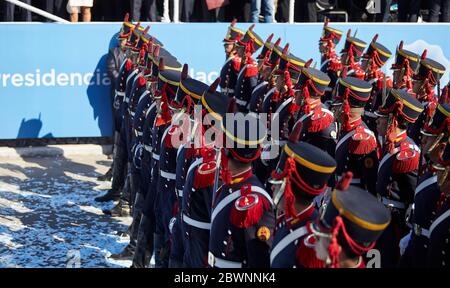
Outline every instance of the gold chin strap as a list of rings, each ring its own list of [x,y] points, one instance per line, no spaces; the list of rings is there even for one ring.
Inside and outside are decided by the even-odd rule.
[[[426,152],[426,155],[429,157],[434,151],[438,146],[438,144],[440,144],[444,136],[444,133],[440,133],[436,138],[433,143]]]
[[[441,179],[440,179],[438,184],[440,187],[444,185],[444,184],[447,180],[447,178],[450,172],[450,166],[446,166],[442,176]]]

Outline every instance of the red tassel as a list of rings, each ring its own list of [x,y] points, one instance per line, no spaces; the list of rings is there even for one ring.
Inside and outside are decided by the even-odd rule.
[[[394,159],[393,168],[393,172],[396,173],[408,173],[418,169],[419,163],[420,154],[412,148],[409,147],[409,143],[405,142],[403,142],[400,147],[400,151],[397,155],[395,161]]]
[[[131,60],[129,59],[127,59],[127,61],[125,65],[125,69],[126,71],[130,71],[132,68],[133,64]]]
[[[246,184],[241,187],[241,197],[237,199],[234,206],[232,207],[230,215],[230,220],[233,225],[239,228],[247,228],[256,224],[259,222],[263,214],[264,210],[268,210],[270,206],[268,201],[263,197],[256,194],[251,194],[251,184]]]
[[[343,224],[343,221],[340,215],[335,218],[335,224],[332,231],[332,238],[330,243],[328,247],[328,252],[329,256],[331,259],[331,268],[338,268],[339,266],[339,255],[342,249],[338,242],[337,238],[340,228]]]
[[[377,147],[376,138],[371,135],[365,132],[365,130],[363,126],[358,126],[356,129],[356,133],[354,134],[349,142],[349,151],[351,154],[360,155],[366,155],[370,153],[376,149]]]
[[[299,266],[303,268],[325,268],[325,262],[317,258],[316,253],[314,247],[315,246],[317,241],[315,237],[308,237],[308,235],[306,239],[305,237],[301,242],[296,252],[296,261],[298,265]],[[306,240],[308,243],[308,247],[305,243]]]
[[[216,163],[215,161],[211,161],[207,163],[202,163],[195,172],[194,182],[193,187],[196,189],[204,188],[212,186],[214,183],[215,177],[215,173],[217,168]]]
[[[138,79],[138,84],[141,88],[142,87],[146,85],[146,81],[144,77],[142,76],[141,75]]]
[[[319,106],[318,109],[315,109],[314,113],[310,118],[311,120],[308,127],[308,132],[315,133],[319,132],[329,127],[334,121],[334,117],[328,113],[323,112]]]
[[[221,164],[222,164],[220,172],[220,176],[222,180],[222,182],[227,183],[225,184],[231,183],[232,178],[231,173],[229,170],[228,163],[228,159],[225,154],[224,151],[223,147],[221,153]]]
[[[336,185],[336,189],[340,190],[341,191],[346,191],[350,185],[351,181],[353,177],[353,173],[350,171],[349,171],[345,173],[341,179]]]

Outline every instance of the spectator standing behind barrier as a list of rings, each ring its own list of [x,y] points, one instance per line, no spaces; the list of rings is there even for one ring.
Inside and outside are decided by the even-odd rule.
[[[445,22],[450,22],[450,17],[449,13],[450,5],[450,0],[431,0],[429,6],[430,4],[429,11],[429,21],[432,22],[440,22],[438,21]],[[439,13],[441,13],[440,17]]]
[[[314,0],[304,0],[300,1],[296,1],[295,10],[295,22],[317,22],[317,10],[316,1]]]
[[[83,22],[90,22],[91,20],[91,8],[93,5],[93,0],[69,0],[68,3],[68,10],[70,10],[70,21],[73,22],[78,22],[78,14],[80,13],[80,9],[81,7],[82,18]]]
[[[291,0],[278,0],[277,3],[276,13],[275,16],[276,21],[280,23],[284,23],[289,21],[289,1]]]
[[[44,9],[49,13],[57,16],[62,18],[66,18],[67,15],[66,10],[66,5],[65,0],[45,0],[45,4]],[[54,21],[46,18],[45,19],[46,22],[52,22]]]
[[[264,17],[264,22],[267,23],[271,23],[273,22],[274,6],[274,0],[252,0],[251,3],[251,20],[254,24],[259,22],[259,16],[261,12]]]
[[[11,22],[15,20],[14,17],[15,7],[16,5],[9,3],[11,2],[4,1],[4,21]],[[31,22],[32,20],[32,16],[30,11],[19,7],[21,11],[21,17],[18,21],[24,21]],[[21,0],[19,1],[23,2],[27,4],[31,4],[31,0]]]
[[[156,5],[156,0],[131,0],[130,4],[131,6],[131,13],[133,21],[137,22],[141,21],[150,22],[156,22],[157,20]]]
[[[420,11],[421,0],[398,0],[398,22],[417,22],[418,20],[419,11]]]

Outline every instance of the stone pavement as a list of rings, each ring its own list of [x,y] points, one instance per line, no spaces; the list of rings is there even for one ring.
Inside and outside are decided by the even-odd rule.
[[[102,209],[114,207],[114,203],[96,203],[94,198],[105,193],[110,186],[110,182],[98,182],[96,177],[106,172],[111,163],[103,153],[89,153],[78,155],[71,153],[62,155],[46,157],[32,156],[0,157],[0,267],[129,267],[131,261],[113,261],[107,257],[112,253],[119,252],[126,244],[129,239],[118,236],[121,231],[126,231],[131,218],[112,218],[103,214]]]

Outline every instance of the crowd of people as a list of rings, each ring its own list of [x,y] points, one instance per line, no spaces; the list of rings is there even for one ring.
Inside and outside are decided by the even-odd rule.
[[[320,68],[290,52],[289,44],[272,34],[264,41],[253,24],[245,33],[232,22],[223,40],[226,61],[218,78],[210,85],[188,76],[188,64],[183,64],[156,38],[148,34],[149,29],[133,23],[126,17],[119,33],[120,47],[111,51],[108,65],[116,84],[114,101],[115,139],[112,169],[99,180],[112,180],[112,189],[94,200],[101,202],[118,200],[117,206],[103,213],[117,217],[132,216],[133,220],[128,230],[130,241],[123,251],[110,256],[115,259],[132,259],[132,267],[149,267],[151,256],[155,256],[155,267],[215,267],[220,268],[283,267],[314,268],[365,267],[369,252],[377,249],[381,267],[449,267],[450,191],[450,111],[448,85],[441,88],[439,82],[447,67],[428,57],[426,50],[420,55],[405,49],[401,41],[394,52],[382,45],[377,34],[369,43],[332,27],[326,19],[319,40]],[[395,57],[392,78],[380,70],[391,57]],[[335,48],[340,41],[346,42],[340,54]]]
[[[326,12],[330,10],[347,12],[347,20],[352,22],[369,21],[386,22],[390,21],[409,22],[416,22],[420,19],[432,22],[450,22],[450,16],[449,12],[450,0],[305,0],[295,1],[294,22],[312,22],[323,21],[324,15],[335,17],[337,21],[345,21],[341,14],[331,14]],[[47,0],[20,0],[63,18],[69,19],[73,22],[78,22],[78,13],[82,13],[82,21],[121,21],[126,11],[131,11],[132,21],[163,22],[174,22],[174,0]],[[277,22],[281,23],[289,21],[289,0],[238,0],[220,1],[198,0],[177,0],[179,5],[179,12],[178,19],[182,22],[231,22],[234,18],[241,22],[264,22],[268,23]],[[47,20],[24,9],[15,9],[14,4],[4,1],[2,7],[3,21],[47,21]]]

